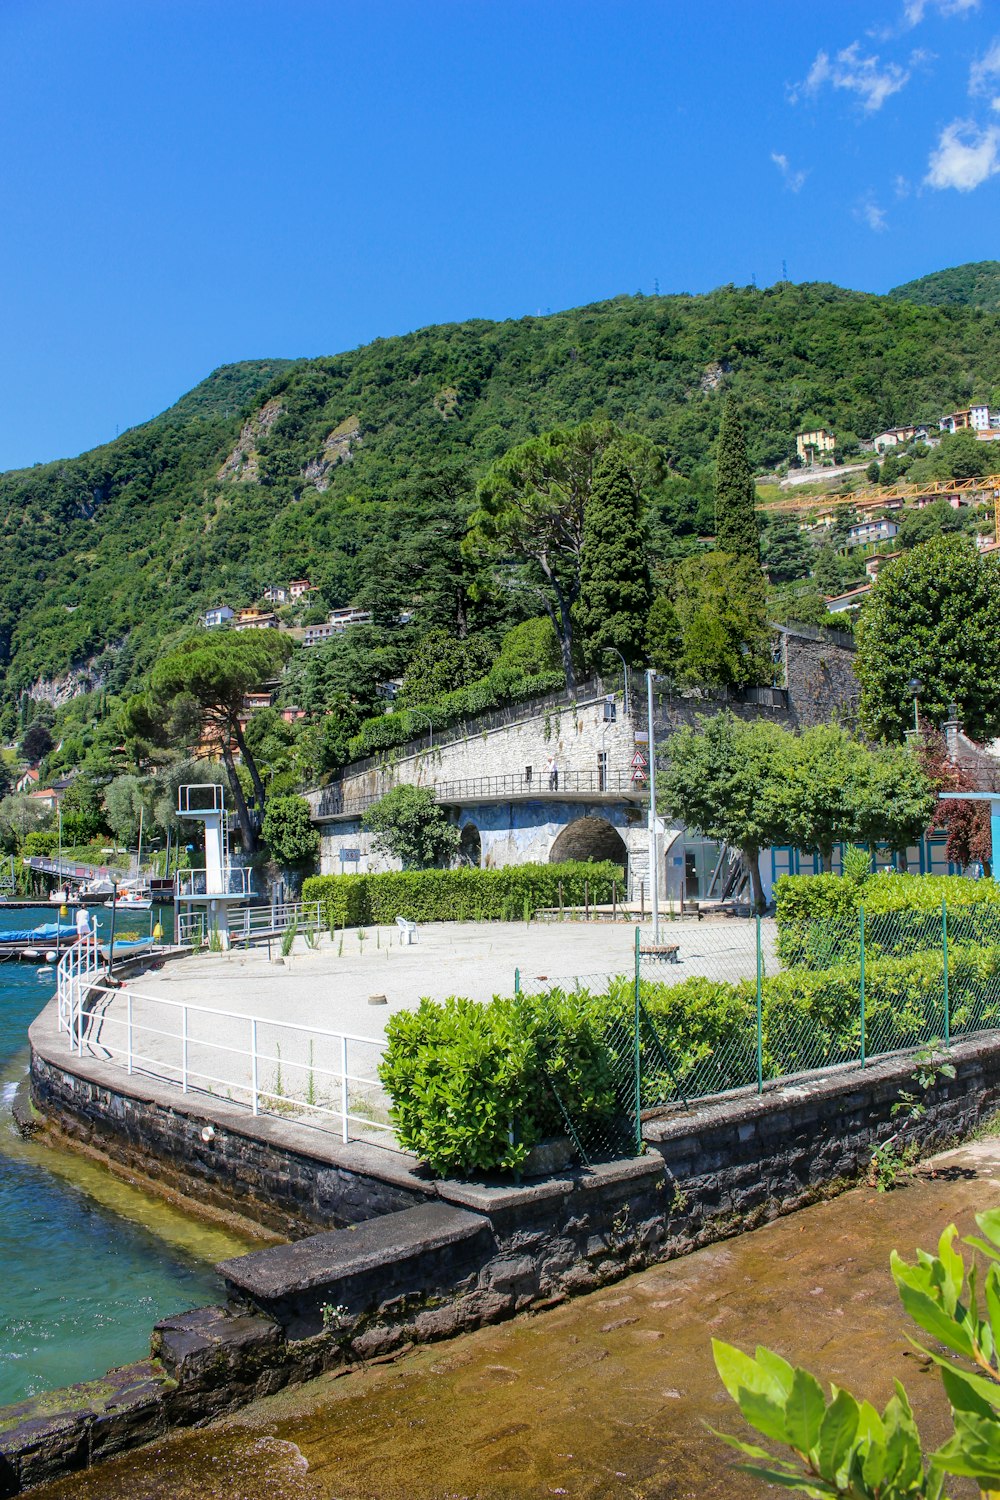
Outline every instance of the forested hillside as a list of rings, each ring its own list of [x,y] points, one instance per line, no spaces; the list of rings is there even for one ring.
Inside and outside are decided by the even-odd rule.
[[[995,312],[1000,310],[1000,261],[983,261],[963,265],[927,275],[894,288],[888,294],[893,300],[904,300],[928,306],[964,306]]]
[[[654,522],[662,551],[687,547],[712,524],[710,459],[726,393],[740,397],[752,461],[770,467],[793,455],[795,431],[817,422],[835,428],[842,446],[894,422],[930,420],[975,393],[1000,403],[1000,319],[963,306],[931,306],[859,294],[828,285],[783,283],[766,290],[726,287],[702,297],[620,298],[543,318],[439,326],[316,361],[256,361],[219,370],[162,416],[81,457],[0,475],[0,658],[8,734],[15,702],[34,682],[92,662],[115,693],[135,683],[167,640],[212,603],[248,604],[272,581],[311,577],[326,608],[361,600],[384,619],[412,609],[416,632],[437,626],[462,634],[476,593],[460,548],[477,476],[512,445],[553,426],[603,415],[662,444],[672,475],[659,491]]]

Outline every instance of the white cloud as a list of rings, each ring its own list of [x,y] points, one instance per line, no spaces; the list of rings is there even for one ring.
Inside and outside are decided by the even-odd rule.
[[[904,87],[910,76],[909,71],[892,62],[880,65],[878,55],[862,57],[860,53],[860,43],[856,42],[838,52],[833,60],[824,50],[819,52],[805,80],[790,92],[791,103],[797,102],[800,93],[815,94],[828,82],[836,89],[849,91],[858,95],[866,112],[874,112],[881,108],[887,99]]]
[[[874,232],[879,233],[885,231],[889,228],[885,210],[876,203],[873,195],[870,193],[853,209],[854,217],[865,224]]]
[[[894,179],[894,191],[896,197],[902,199],[908,197],[911,190],[910,181],[904,176],[898,173]]]
[[[980,0],[908,0],[904,7],[904,22],[911,27],[921,23],[927,12],[929,3],[944,18],[967,15],[979,8]]]
[[[800,169],[793,169],[787,156],[783,153],[771,152],[771,161],[776,165],[784,181],[786,187],[793,193],[798,193],[804,185],[808,172]]]
[[[969,192],[1000,171],[1000,127],[996,126],[980,129],[972,120],[955,120],[942,131],[936,149],[931,152],[925,184],[936,189],[953,188],[962,192]]]
[[[994,39],[982,57],[976,59],[971,65],[969,79],[969,94],[974,97],[993,94],[1000,83],[1000,37]],[[992,107],[997,108],[998,100],[995,96],[992,101]]]

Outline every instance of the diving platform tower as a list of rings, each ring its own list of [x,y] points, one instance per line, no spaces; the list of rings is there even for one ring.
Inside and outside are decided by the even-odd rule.
[[[225,806],[223,786],[215,783],[183,784],[178,789],[177,817],[197,819],[205,824],[205,870],[177,871],[175,890],[175,905],[178,917],[177,938],[182,941],[182,931],[190,932],[194,925],[193,918],[200,914],[204,916],[205,934],[215,932],[224,951],[230,947],[229,907],[244,904],[252,897],[251,870],[232,865],[229,846],[228,817]]]

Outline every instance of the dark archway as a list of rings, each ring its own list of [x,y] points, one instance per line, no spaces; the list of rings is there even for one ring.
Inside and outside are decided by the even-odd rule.
[[[559,833],[550,850],[549,861],[553,863],[568,861],[585,861],[589,862],[610,861],[623,867],[627,876],[628,850],[620,834],[606,819],[595,817],[583,817],[569,824]]]
[[[461,830],[459,851],[460,861],[463,865],[480,867],[482,862],[482,849],[480,832],[476,824],[470,821],[465,824]]]

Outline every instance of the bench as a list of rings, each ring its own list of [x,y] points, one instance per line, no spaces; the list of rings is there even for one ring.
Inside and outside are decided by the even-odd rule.
[[[679,960],[679,944],[652,944],[639,947],[640,958],[649,958],[676,964]]]
[[[413,921],[397,914],[395,921],[400,930],[400,943],[409,945],[415,942],[417,938],[417,924]]]

